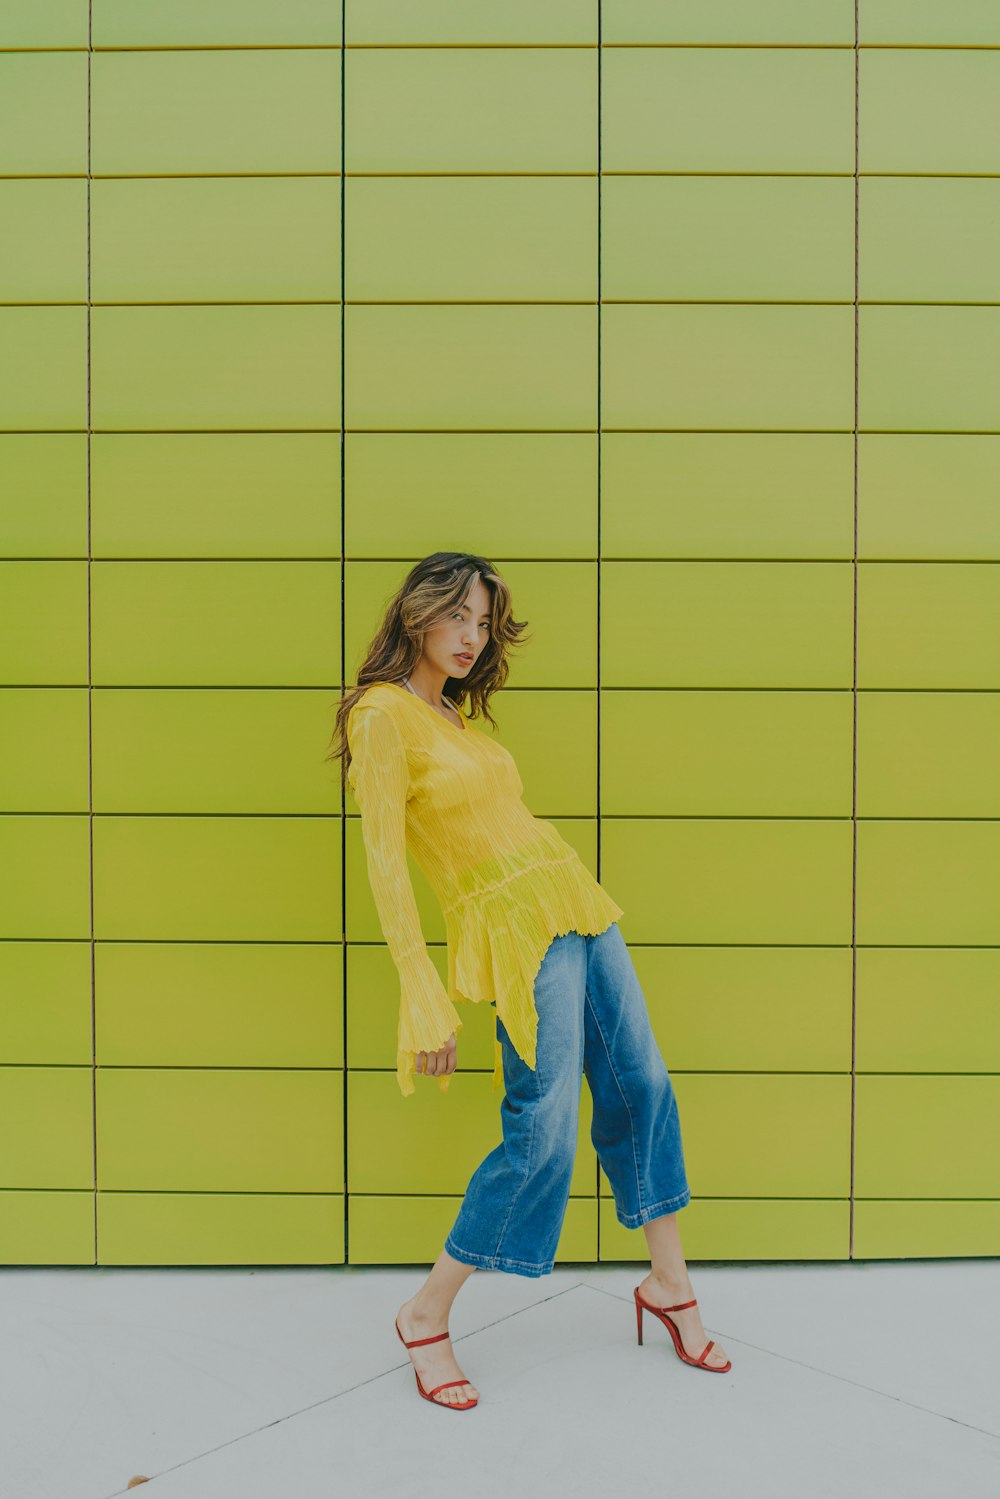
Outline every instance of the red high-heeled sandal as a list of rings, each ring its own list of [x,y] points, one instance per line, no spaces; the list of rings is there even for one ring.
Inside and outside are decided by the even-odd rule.
[[[686,1309],[697,1304],[696,1298],[687,1302],[664,1308],[657,1308],[644,1301],[637,1285],[634,1289],[637,1319],[638,1344],[642,1345],[643,1339],[642,1316],[644,1310],[648,1310],[663,1322],[670,1334],[677,1354],[683,1362],[715,1372],[727,1372],[732,1366],[730,1359],[723,1365],[710,1365],[704,1361],[714,1345],[714,1340],[710,1340],[697,1358],[693,1358],[685,1352],[677,1325],[666,1313]]]
[[[424,1390],[415,1367],[414,1372],[418,1390],[421,1396],[438,1406],[455,1410],[471,1409],[478,1404],[478,1396],[474,1399],[461,1402],[440,1402],[433,1398],[440,1390],[452,1386],[468,1384],[470,1381],[463,1379],[448,1381],[438,1385],[428,1392]],[[400,1331],[397,1318],[395,1325],[397,1333],[407,1349],[441,1340],[449,1336],[447,1331],[427,1338],[414,1340],[407,1342]]]

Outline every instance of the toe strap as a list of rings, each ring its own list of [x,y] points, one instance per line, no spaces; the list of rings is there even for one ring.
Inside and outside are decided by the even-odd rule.
[[[447,1388],[458,1385],[465,1385],[470,1382],[462,1378],[440,1384],[429,1391],[428,1395],[433,1396],[441,1390]]]

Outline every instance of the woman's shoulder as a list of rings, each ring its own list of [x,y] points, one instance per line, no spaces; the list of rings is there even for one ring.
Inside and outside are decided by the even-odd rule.
[[[378,708],[394,714],[400,706],[400,694],[406,690],[387,682],[376,682],[368,685],[352,706],[351,713],[360,708]]]

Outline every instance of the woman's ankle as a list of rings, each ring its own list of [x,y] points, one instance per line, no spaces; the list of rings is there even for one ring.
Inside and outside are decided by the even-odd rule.
[[[665,1299],[675,1302],[691,1299],[693,1295],[693,1289],[687,1269],[666,1271],[662,1269],[651,1268],[646,1279],[662,1293]]]
[[[446,1303],[418,1291],[405,1305],[409,1319],[416,1323],[443,1328],[447,1325],[452,1303]]]

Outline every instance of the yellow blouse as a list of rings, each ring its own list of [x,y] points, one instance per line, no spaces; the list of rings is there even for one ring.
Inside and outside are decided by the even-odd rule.
[[[450,722],[405,686],[381,681],[370,685],[348,714],[347,734],[352,757],[347,777],[360,811],[368,874],[382,929],[401,982],[397,1043],[397,1080],[404,1096],[412,1093],[415,1054],[439,1050],[464,1025],[453,1002],[493,1002],[519,1056],[534,1069],[537,1026],[533,983],[551,938],[569,931],[598,934],[624,914],[550,822],[534,817],[522,800],[523,785],[511,753],[464,715]],[[427,952],[407,863],[408,847],[439,902],[445,919],[448,956],[447,989]],[[502,1083],[502,1049],[494,1036],[493,1089]],[[440,1091],[447,1091],[451,1076],[439,1077]]]

